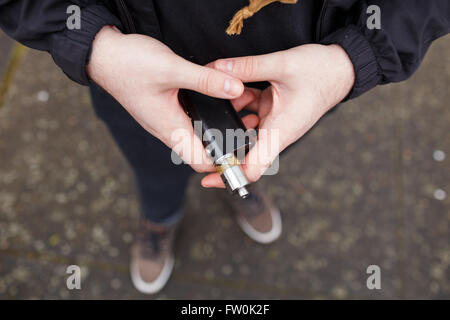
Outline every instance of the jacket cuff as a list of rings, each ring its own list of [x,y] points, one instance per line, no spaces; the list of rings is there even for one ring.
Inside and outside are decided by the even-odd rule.
[[[355,98],[359,96],[378,85],[382,79],[382,74],[373,50],[369,42],[358,29],[356,26],[351,25],[338,30],[322,39],[319,43],[326,44],[338,44],[346,51],[353,64],[356,76],[354,85],[351,91],[345,100]]]
[[[69,78],[82,85],[89,85],[89,79],[86,72],[86,67],[90,54],[92,43],[97,33],[106,25],[113,25],[121,29],[121,21],[111,13],[106,7],[99,5],[91,5],[81,10],[81,28],[71,30],[67,28],[65,30],[53,35],[52,40],[51,54],[55,62]]]

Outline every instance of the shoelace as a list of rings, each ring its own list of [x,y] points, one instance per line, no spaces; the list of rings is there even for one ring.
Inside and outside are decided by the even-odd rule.
[[[163,251],[165,247],[169,242],[170,232],[168,231],[158,233],[156,232],[149,232],[147,231],[140,234],[141,249],[141,253],[144,257],[153,258],[158,257]]]
[[[274,2],[280,2],[284,4],[294,4],[298,2],[298,0],[250,0],[249,5],[239,10],[234,16],[230,22],[229,26],[226,32],[229,35],[239,35],[241,32],[244,24],[244,20],[251,17],[260,10],[266,6]]]

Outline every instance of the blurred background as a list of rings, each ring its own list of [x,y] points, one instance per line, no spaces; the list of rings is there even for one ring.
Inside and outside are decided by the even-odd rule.
[[[379,87],[362,97],[344,104],[321,121],[319,126],[281,157],[279,174],[261,181],[281,208],[284,224],[283,236],[275,243],[267,246],[255,244],[242,233],[227,212],[216,191],[201,189],[199,175],[192,177],[185,206],[186,212],[176,246],[176,268],[166,288],[155,297],[142,296],[132,287],[128,271],[129,247],[134,239],[139,213],[136,191],[130,169],[101,121],[97,119],[91,108],[88,90],[68,80],[55,65],[48,54],[23,48],[0,33],[0,244],[0,299],[105,299],[109,298],[216,299],[307,299],[324,298],[341,299],[450,298],[450,93],[450,36],[434,43],[419,71],[408,82]],[[71,264],[80,265],[82,272],[81,290],[68,290],[66,268]],[[369,290],[366,285],[368,265],[378,265],[381,269],[381,290]]]

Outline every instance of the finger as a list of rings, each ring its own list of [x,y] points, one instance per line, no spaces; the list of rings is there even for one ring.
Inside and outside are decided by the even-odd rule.
[[[222,71],[245,82],[270,81],[281,80],[282,74],[279,70],[282,65],[283,52],[274,53],[263,55],[224,59],[217,60],[211,64],[215,69]]]
[[[179,119],[173,119],[173,125],[172,130],[169,129],[165,131],[170,134],[170,136],[166,136],[161,139],[173,152],[171,156],[173,162],[179,164],[180,157],[185,163],[190,165],[196,172],[214,172],[215,168],[210,158],[207,154],[199,137],[195,134],[189,119],[185,114],[181,114]]]
[[[250,111],[257,112],[258,110],[258,101],[261,94],[261,90],[245,87],[244,93],[238,98],[231,100],[231,102],[233,105],[236,111],[238,112],[245,108]]]
[[[211,173],[203,178],[201,181],[201,185],[205,188],[226,188],[224,183],[223,182],[222,178],[221,178],[219,173]]]
[[[246,86],[245,89],[247,91],[251,91],[256,97],[258,100],[260,97],[262,92],[263,91],[259,89]]]
[[[261,98],[263,91],[259,89],[254,88],[246,87],[246,90],[250,90],[251,91],[255,94],[256,98],[256,99],[248,104],[245,108],[246,109],[250,111],[258,113],[260,108],[260,104]]]
[[[190,139],[183,142],[182,141],[181,150],[176,148],[172,149],[184,162],[192,167],[194,171],[199,172],[197,173],[213,172],[216,170],[214,165],[212,161],[207,154],[199,138],[195,135]]]
[[[243,165],[245,173],[248,179],[253,182],[257,181],[267,170],[285,147],[282,140],[280,138],[280,130],[261,128],[258,133],[258,139],[255,145],[246,156],[244,165]]]
[[[181,64],[173,76],[173,85],[177,88],[182,88],[192,90],[213,97],[225,99],[233,99],[241,96],[244,90],[244,87],[241,81],[231,76],[217,70],[211,68],[200,66],[190,62],[186,61]]]
[[[257,115],[251,114],[242,118],[242,121],[247,129],[254,129],[258,126],[259,122],[259,118]]]
[[[239,97],[235,99],[232,99],[231,102],[236,111],[239,112],[243,109],[249,104],[256,100],[256,97],[254,93],[246,88],[245,89],[242,95]]]

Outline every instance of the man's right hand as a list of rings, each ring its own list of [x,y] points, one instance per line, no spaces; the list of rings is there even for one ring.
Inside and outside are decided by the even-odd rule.
[[[207,159],[203,146],[198,137],[194,135],[191,121],[184,112],[178,101],[178,89],[183,88],[193,90],[216,98],[231,99],[239,97],[243,94],[244,87],[241,81],[219,71],[192,63],[178,56],[162,43],[150,37],[136,34],[125,35],[113,27],[105,26],[97,35],[93,43],[91,59],[87,67],[90,78],[112,95],[134,118],[144,129],[171,148],[178,146],[176,151],[183,160],[199,172],[214,171],[211,161],[193,164],[191,158],[193,154],[203,154],[202,159]],[[182,141],[174,141],[173,133],[179,129],[186,129],[187,134]],[[257,123],[257,116],[252,116],[242,119],[248,127],[255,127]],[[182,150],[190,150],[191,155],[183,154]]]

